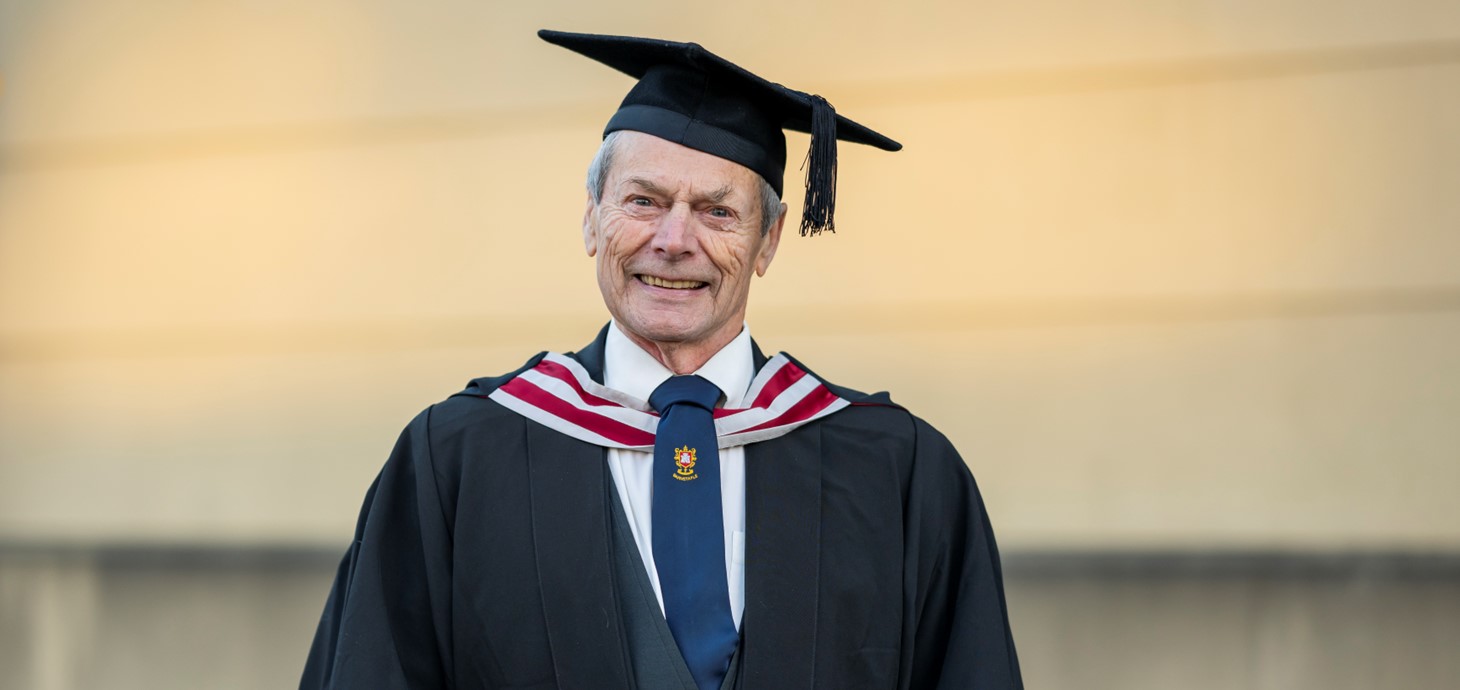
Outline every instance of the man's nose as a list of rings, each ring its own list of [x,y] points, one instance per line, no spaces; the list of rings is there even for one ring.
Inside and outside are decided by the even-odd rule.
[[[694,252],[694,242],[693,213],[687,204],[675,204],[669,211],[661,217],[652,245],[655,252],[662,252],[670,257],[677,257]]]

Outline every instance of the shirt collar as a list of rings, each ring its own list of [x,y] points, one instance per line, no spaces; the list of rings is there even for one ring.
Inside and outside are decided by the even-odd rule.
[[[655,389],[674,374],[651,355],[625,336],[615,321],[608,330],[604,353],[604,385],[639,399],[647,401]],[[746,323],[739,334],[693,373],[713,382],[726,396],[724,406],[728,408],[740,408],[754,373],[750,331]]]

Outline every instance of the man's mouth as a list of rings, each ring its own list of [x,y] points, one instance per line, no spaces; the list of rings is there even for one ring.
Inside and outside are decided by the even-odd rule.
[[[646,274],[636,274],[636,278],[641,282],[651,286],[669,289],[686,290],[698,289],[705,286],[707,283],[699,281],[687,280],[670,280]]]

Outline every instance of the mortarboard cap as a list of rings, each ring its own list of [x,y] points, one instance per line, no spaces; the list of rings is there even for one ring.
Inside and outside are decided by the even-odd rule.
[[[643,38],[540,30],[540,38],[603,63],[638,79],[606,126],[604,135],[623,129],[642,132],[741,164],[762,176],[781,196],[786,158],[785,129],[811,133],[811,147],[806,165],[806,195],[801,224],[801,235],[834,229],[837,139],[869,145],[892,152],[902,149],[899,143],[838,114],[825,99],[768,81],[694,44]]]

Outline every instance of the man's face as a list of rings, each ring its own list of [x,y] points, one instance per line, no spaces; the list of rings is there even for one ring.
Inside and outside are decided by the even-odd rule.
[[[741,331],[752,274],[764,275],[778,246],[785,206],[768,233],[761,234],[761,181],[757,174],[738,164],[646,134],[628,131],[621,133],[599,203],[589,201],[584,220],[584,239],[588,255],[596,258],[598,283],[609,311],[627,335],[661,345],[721,347]]]

